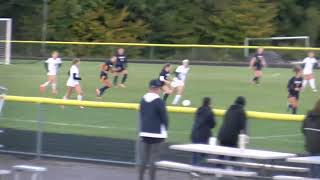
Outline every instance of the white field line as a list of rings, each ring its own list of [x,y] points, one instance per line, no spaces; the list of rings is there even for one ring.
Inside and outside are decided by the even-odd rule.
[[[260,139],[264,139],[277,138],[294,137],[298,137],[302,135],[300,134],[287,134],[285,135],[279,135],[265,136],[260,136],[250,137],[250,139],[258,139],[256,140]]]
[[[79,124],[75,123],[73,124],[67,123],[55,122],[49,121],[51,122],[45,122],[45,124],[59,126],[65,126],[83,128],[102,129],[114,129],[126,131],[136,131],[136,128],[127,128],[111,126],[101,126],[85,124]],[[291,140],[284,140],[283,138],[289,137],[298,137],[302,135],[300,134],[284,134],[286,135],[282,135],[264,136],[258,136],[250,137],[250,139],[255,140],[261,140],[274,139],[278,139],[282,138],[282,139],[284,141],[288,142]],[[0,119],[4,120],[8,120],[18,122],[27,123],[31,123],[35,124],[39,122],[36,120],[27,120],[8,118],[0,118]],[[190,132],[178,131],[169,131],[169,133],[176,134],[184,134],[188,135],[189,133]],[[295,140],[295,142],[299,141],[301,140]]]
[[[44,124],[59,126],[66,126],[73,127],[84,128],[101,129],[113,129],[127,131],[135,131],[138,129],[134,128],[125,128],[121,127],[107,126],[101,126],[85,124],[79,124],[75,123],[73,124],[67,123],[55,122],[49,121],[51,122],[44,122]],[[0,119],[5,120],[13,121],[18,122],[26,123],[30,123],[35,124],[39,122],[36,120],[24,120],[20,119],[4,118],[0,118]],[[188,134],[188,133],[180,131],[170,131],[170,133],[177,134]]]

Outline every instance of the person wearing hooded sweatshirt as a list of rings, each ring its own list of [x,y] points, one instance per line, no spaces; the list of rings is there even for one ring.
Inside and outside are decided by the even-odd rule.
[[[244,109],[246,102],[245,98],[241,96],[238,96],[233,105],[231,105],[224,116],[223,124],[222,125],[219,132],[218,137],[219,144],[222,146],[233,147],[237,147],[238,138],[239,134],[246,134],[247,130],[247,119],[246,114]]]
[[[140,124],[139,137],[137,149],[138,155],[137,159],[138,173],[138,179],[143,180],[146,168],[149,162],[149,170],[150,180],[154,180],[156,172],[155,162],[159,160],[161,145],[167,137],[168,121],[168,117],[166,107],[164,101],[160,98],[162,83],[160,80],[151,80],[149,84],[149,92],[144,95],[140,103]]]
[[[210,105],[211,105],[211,100],[209,97],[205,97],[203,100],[202,106],[197,109],[195,116],[195,120],[193,126],[191,135],[191,139],[192,143],[197,144],[207,144],[209,143],[209,139],[212,135],[211,131],[215,126],[216,125],[215,116]],[[204,155],[200,153],[193,153],[192,158],[192,164],[194,165],[198,164],[201,159]]]
[[[304,134],[305,138],[305,143],[306,151],[312,156],[320,156],[320,145],[319,141],[320,137],[320,100],[318,100],[314,108],[307,115],[302,125],[302,133]],[[311,168],[311,174],[313,178],[320,178],[320,165],[312,165]]]

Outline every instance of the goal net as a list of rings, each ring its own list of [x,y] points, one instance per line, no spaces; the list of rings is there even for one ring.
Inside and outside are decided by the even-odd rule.
[[[309,36],[295,36],[293,37],[279,37],[257,38],[245,38],[244,42],[244,46],[277,46],[282,47],[280,46],[295,47],[310,47],[310,40]],[[284,62],[305,56],[305,52],[301,51],[297,52],[291,51],[281,50],[275,50],[269,49],[271,50],[266,50],[266,54],[273,63],[280,63]],[[244,56],[248,58],[249,56],[250,58],[252,54],[254,54],[256,50],[254,49],[244,48]]]
[[[9,18],[0,18],[0,64],[10,64],[11,54],[11,32],[12,20]]]

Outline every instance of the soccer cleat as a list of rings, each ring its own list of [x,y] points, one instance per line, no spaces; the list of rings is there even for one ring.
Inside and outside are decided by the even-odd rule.
[[[83,109],[84,109],[84,106],[81,106],[78,108]]]
[[[119,84],[119,87],[124,88],[125,88],[127,87],[123,84]]]
[[[99,94],[101,93],[99,89],[96,89],[96,96],[98,97],[102,96]]]
[[[318,92],[318,90],[316,89],[311,90],[314,92]]]

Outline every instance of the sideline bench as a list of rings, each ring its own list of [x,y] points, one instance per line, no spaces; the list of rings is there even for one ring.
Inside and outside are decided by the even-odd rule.
[[[41,177],[42,173],[47,171],[47,168],[43,167],[36,166],[24,165],[15,165],[17,166],[13,166],[14,174],[13,172],[14,178],[14,180],[19,180],[20,178],[20,172],[26,172],[31,173],[31,180],[34,180],[41,179]]]
[[[254,177],[258,176],[256,172],[242,171],[235,170],[231,170],[216,168],[203,167],[190,165],[188,164],[174,162],[168,161],[160,161],[155,163],[158,169],[159,168],[172,171],[175,171],[187,173],[198,173],[202,175],[214,175],[218,177],[226,176],[239,177]]]
[[[0,180],[4,180],[4,177],[9,176],[7,175],[11,174],[11,171],[7,170],[0,170]]]
[[[303,177],[293,176],[289,176],[279,175],[277,176],[273,176],[273,180],[318,180],[320,179],[311,178]]]
[[[239,166],[249,168],[253,168],[276,171],[281,171],[294,172],[305,173],[309,171],[309,169],[308,168],[296,167],[287,166],[277,165],[263,164],[259,163],[247,162],[243,162],[226,160],[216,159],[208,159],[206,160],[210,163],[227,165],[234,166]]]

